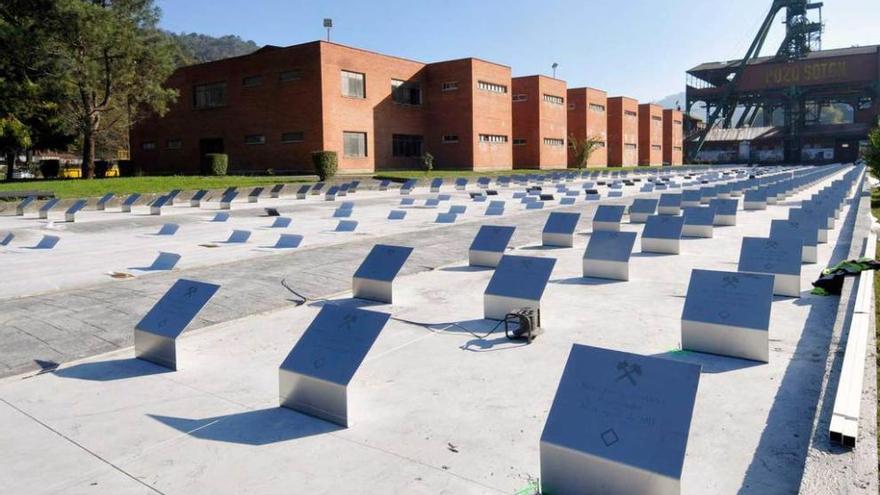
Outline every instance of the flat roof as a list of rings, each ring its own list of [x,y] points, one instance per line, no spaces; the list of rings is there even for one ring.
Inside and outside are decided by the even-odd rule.
[[[877,53],[880,45],[869,45],[867,46],[859,46],[816,51],[808,53],[805,60],[866,54]],[[698,72],[723,69],[731,67],[740,63],[742,59],[737,59],[733,60],[710,62],[703,63],[688,70],[687,72]],[[749,61],[747,65],[756,65],[766,63],[770,63],[780,61],[774,56],[764,56],[755,58]]]

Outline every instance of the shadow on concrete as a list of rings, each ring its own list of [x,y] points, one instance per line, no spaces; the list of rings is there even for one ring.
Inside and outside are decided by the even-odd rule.
[[[573,277],[562,279],[550,280],[549,283],[564,285],[572,285],[593,286],[625,283],[628,281],[618,280],[587,277]]]
[[[58,369],[52,372],[54,375],[65,378],[93,381],[110,381],[127,379],[171,372],[171,370],[146,361],[134,358],[93,362],[89,362]]]
[[[700,365],[702,368],[702,373],[709,373],[711,374],[722,373],[764,365],[766,363],[732,357],[692,351],[680,350],[676,350],[653,355],[653,357],[678,361],[687,363]]]
[[[801,297],[794,304],[811,307],[785,373],[781,378],[777,394],[769,411],[765,426],[753,458],[746,472],[738,495],[774,493],[795,493],[799,492],[811,439],[815,445],[828,444],[820,437],[827,436],[838,379],[832,372],[823,400],[819,403],[828,355],[839,310],[839,297]],[[856,201],[841,223],[837,243],[832,251],[828,265],[832,265],[849,256],[858,208]],[[844,353],[838,353],[832,360],[832,369],[840,369]],[[846,320],[850,319],[851,309],[840,313]],[[813,425],[818,413],[818,426],[814,432]],[[853,296],[847,305],[855,304]],[[843,322],[845,329],[849,321]]]
[[[679,254],[667,253],[642,252],[641,252],[633,252],[630,257],[637,258],[664,258],[676,256],[679,256]]]
[[[326,305],[332,305],[347,308],[362,308],[367,307],[387,305],[389,303],[365,299],[355,298],[330,299],[324,299],[310,302],[308,306],[317,307],[322,307]]]
[[[149,414],[147,416],[167,426],[198,439],[255,446],[266,445],[342,430],[341,426],[288,409],[279,407],[269,408],[200,419],[192,419]]]
[[[514,349],[528,345],[525,341],[510,340],[504,336],[502,330],[502,336],[491,339],[473,339],[460,346],[461,350],[480,353],[485,352],[491,352]]]
[[[557,250],[572,249],[575,247],[557,246],[553,246],[535,245],[533,246],[526,246],[518,248],[520,250],[531,250],[544,251]]]
[[[474,266],[465,265],[461,266],[445,267],[439,269],[440,271],[453,272],[479,272],[492,271],[495,269],[491,267]]]

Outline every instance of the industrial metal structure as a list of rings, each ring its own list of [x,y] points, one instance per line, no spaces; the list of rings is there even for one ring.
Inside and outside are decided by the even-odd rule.
[[[706,105],[706,128],[686,143],[690,161],[741,162],[825,162],[854,160],[870,129],[875,125],[880,114],[880,45],[827,50],[821,50],[821,35],[824,28],[821,12],[823,4],[800,0],[773,0],[771,8],[744,57],[733,61],[704,63],[687,71],[686,109],[688,114],[698,105]],[[773,22],[784,10],[785,38],[772,56],[760,56]]]

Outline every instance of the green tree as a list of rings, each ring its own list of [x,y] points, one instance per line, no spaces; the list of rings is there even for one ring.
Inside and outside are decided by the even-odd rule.
[[[158,29],[159,9],[153,5],[153,0],[55,0],[50,11],[42,13],[41,18],[45,23],[45,31],[57,61],[57,71],[52,74],[63,87],[67,97],[61,103],[61,113],[80,138],[84,172],[87,178],[93,178],[96,143],[118,125],[129,127],[139,116],[149,112],[164,114],[177,95],[176,91],[162,87],[164,82],[174,69],[178,49],[167,34]],[[112,116],[112,120],[106,121],[105,116]]]
[[[868,145],[864,152],[864,158],[867,165],[875,177],[880,178],[880,127],[874,129],[869,133],[868,140]]]
[[[592,153],[604,142],[600,137],[596,136],[585,137],[584,139],[577,139],[573,134],[569,138],[569,146],[574,154],[575,160],[575,167],[578,169],[586,168]]]
[[[0,118],[0,153],[6,156],[7,167],[6,174],[7,181],[12,178],[13,171],[17,156],[20,151],[30,148],[31,144],[31,138],[26,126],[13,116]]]

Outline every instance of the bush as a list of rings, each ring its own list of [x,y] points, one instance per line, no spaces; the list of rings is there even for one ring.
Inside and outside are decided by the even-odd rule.
[[[49,159],[45,160],[41,160],[39,166],[40,172],[44,179],[54,179],[59,176],[60,168],[60,160],[56,159]]]
[[[205,155],[207,164],[207,175],[218,176],[226,176],[228,165],[228,155],[219,153],[211,153]]]
[[[338,159],[336,151],[316,151],[312,153],[312,160],[315,171],[321,180],[324,181],[336,175],[338,164]]]

